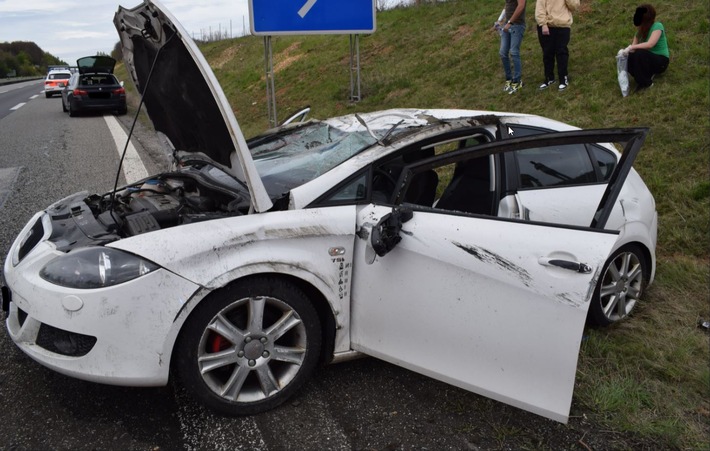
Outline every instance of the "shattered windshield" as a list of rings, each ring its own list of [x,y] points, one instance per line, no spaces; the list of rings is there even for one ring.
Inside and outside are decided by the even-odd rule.
[[[314,179],[374,144],[376,140],[366,130],[345,131],[322,122],[314,122],[303,126],[252,141],[250,148],[256,167],[268,193],[273,197],[283,194],[294,188]]]

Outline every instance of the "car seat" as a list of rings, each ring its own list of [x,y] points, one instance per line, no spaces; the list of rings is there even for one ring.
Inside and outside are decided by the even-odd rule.
[[[492,205],[492,194],[490,190],[490,178],[489,157],[477,158],[457,163],[452,179],[437,203],[435,208],[476,214],[491,215]]]

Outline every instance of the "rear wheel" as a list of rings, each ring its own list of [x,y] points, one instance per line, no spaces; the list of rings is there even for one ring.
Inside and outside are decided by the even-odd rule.
[[[45,92],[45,97],[48,98],[52,97],[52,94],[47,92]]]
[[[321,344],[321,333],[318,315],[305,294],[294,285],[280,279],[263,277],[237,282],[214,293],[203,301],[190,316],[182,331],[174,352],[174,368],[182,384],[197,400],[211,408],[227,415],[243,415],[259,413],[273,408],[284,402],[300,388],[313,371],[318,361]]]
[[[68,107],[70,117],[76,117],[78,113],[77,113],[70,100],[69,105],[69,109]]]
[[[624,319],[630,314],[640,299],[649,280],[650,275],[647,261],[641,247],[633,244],[628,244],[615,251],[605,264],[603,272],[595,290],[589,313],[589,319],[594,325],[606,326]]]
[[[62,101],[62,110],[63,112],[67,112],[68,111],[65,104],[63,98]]]

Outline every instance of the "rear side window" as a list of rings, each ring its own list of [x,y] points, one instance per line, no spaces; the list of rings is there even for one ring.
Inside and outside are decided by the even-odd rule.
[[[514,152],[514,157],[518,168],[519,182],[519,189],[530,189],[568,186],[597,183],[608,181],[617,163],[616,157],[612,152],[597,145],[589,145],[580,144],[553,147],[537,148]],[[516,125],[509,125],[513,135],[517,137],[533,135],[550,132],[552,130]]]
[[[589,145],[592,156],[596,162],[597,168],[600,174],[600,179],[603,181],[608,181],[616,165],[617,161],[616,156],[607,150],[594,145]]]

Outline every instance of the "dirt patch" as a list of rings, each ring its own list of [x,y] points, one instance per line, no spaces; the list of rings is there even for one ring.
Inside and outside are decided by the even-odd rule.
[[[274,67],[274,72],[277,73],[289,67],[290,65],[304,57],[303,53],[296,53],[300,47],[301,43],[299,42],[295,42],[287,48],[276,56],[277,62]]]
[[[592,12],[593,8],[592,8],[591,4],[584,2],[580,2],[580,6],[577,12],[577,14],[581,15],[586,14]]]
[[[453,33],[452,38],[452,42],[456,43],[465,40],[470,39],[473,34],[473,27],[469,25],[462,25]]]
[[[228,63],[233,60],[238,51],[241,47],[241,45],[234,45],[236,46],[231,46],[227,48],[214,60],[210,62],[211,66],[216,69],[220,69],[224,67]]]

